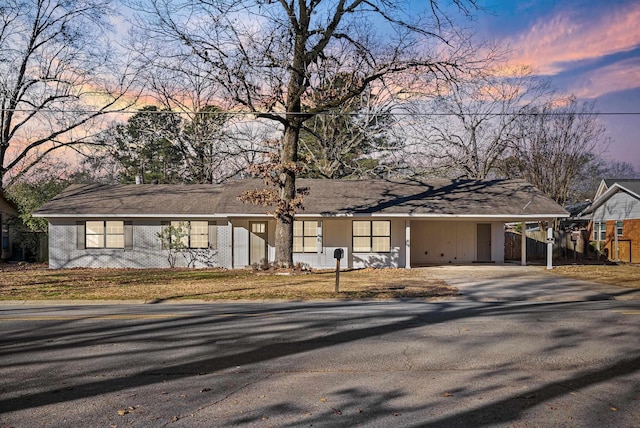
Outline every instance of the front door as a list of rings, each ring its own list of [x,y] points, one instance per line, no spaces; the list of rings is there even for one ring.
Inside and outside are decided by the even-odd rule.
[[[477,224],[477,261],[482,262],[491,261],[491,224]]]
[[[267,260],[267,222],[250,222],[249,251],[250,264],[259,264]]]

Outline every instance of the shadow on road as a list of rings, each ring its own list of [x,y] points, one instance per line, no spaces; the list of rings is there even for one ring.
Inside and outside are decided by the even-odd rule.
[[[371,338],[392,336],[397,332],[487,316],[506,316],[538,313],[542,310],[557,311],[576,306],[581,303],[558,302],[530,303],[514,305],[491,303],[469,305],[413,303],[405,302],[413,310],[408,313],[392,303],[368,302],[336,302],[318,304],[292,303],[276,305],[238,305],[233,313],[220,313],[214,305],[202,307],[188,315],[178,313],[175,317],[131,319],[117,325],[86,323],[92,316],[57,321],[42,328],[31,322],[24,328],[1,336],[0,344],[0,374],[9,369],[28,370],[33,367],[45,367],[49,364],[75,364],[83,358],[86,362],[98,357],[84,356],[71,357],[75,350],[102,344],[127,343],[143,345],[124,352],[115,350],[100,356],[110,358],[115,372],[119,360],[137,358],[140,362],[140,371],[73,385],[63,390],[56,382],[61,374],[47,373],[41,391],[19,396],[11,396],[11,381],[5,384],[0,401],[0,414],[62,403],[174,380],[221,372],[238,366],[247,367],[284,357],[306,353]],[[420,425],[426,427],[467,425],[471,420],[477,425],[514,422],[527,410],[554,398],[623,376],[635,373],[640,369],[640,355],[628,355],[598,370],[587,370],[573,377],[529,390],[525,398],[520,394],[482,405],[473,409],[434,419]],[[329,409],[334,413],[349,413],[352,422],[362,423],[395,413],[423,411],[428,414],[429,406],[393,407],[387,403],[405,394],[399,388],[380,393],[357,387],[335,391],[343,400],[341,408]],[[371,324],[362,327],[337,329],[335,321],[322,313],[333,310],[348,311],[352,307],[354,314],[340,321],[341,325]],[[255,333],[250,329],[242,329],[236,322],[241,319],[257,325],[267,320],[271,328],[268,332]],[[195,351],[182,360],[159,361],[154,353],[166,354],[187,352],[190,347]],[[298,410],[294,402],[282,402],[262,410],[275,413]],[[304,312],[304,325],[289,325],[284,316]],[[309,424],[326,422],[327,413],[320,413],[305,420]],[[236,348],[220,351],[224,341],[243,343]],[[252,416],[241,416],[234,421],[239,424],[247,423]],[[358,413],[358,405],[367,401],[368,411]],[[70,307],[50,308],[46,310],[67,313]],[[34,354],[41,357],[35,360],[25,358]],[[363,315],[362,307],[372,309]],[[171,311],[171,306],[165,306],[162,311]],[[566,339],[565,346],[570,346],[570,339]],[[11,314],[20,313],[15,308]]]

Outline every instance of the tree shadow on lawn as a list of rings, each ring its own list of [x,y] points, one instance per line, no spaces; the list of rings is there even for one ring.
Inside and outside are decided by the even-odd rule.
[[[214,352],[203,352],[191,361],[166,365],[158,363],[135,374],[72,385],[70,389],[61,390],[55,384],[43,391],[0,400],[1,412],[12,412],[72,401],[135,388],[159,384],[167,380],[184,379],[205,374],[214,374],[239,366],[248,366],[370,338],[391,335],[397,332],[442,324],[453,321],[485,316],[504,316],[525,314],[529,311],[562,309],[571,302],[552,302],[514,305],[486,304],[473,306],[417,303],[411,308],[418,313],[408,313],[404,307],[394,308],[382,303],[351,303],[338,302],[324,304],[240,305],[236,316],[288,315],[296,312],[317,313],[304,329],[315,329],[316,334],[306,339],[299,325],[289,327],[303,339],[273,343],[264,339],[256,341],[256,345],[216,357]],[[189,346],[179,342],[171,344],[171,330],[178,337],[187,328],[198,328],[198,343],[190,346],[212,345],[221,339],[239,337],[251,339],[252,332],[244,333],[233,324],[224,325],[237,318],[231,317],[225,318],[207,308],[194,315],[173,319],[136,321],[119,328],[86,326],[73,322],[60,323],[55,326],[61,331],[48,333],[40,329],[36,334],[24,331],[16,337],[4,337],[0,356],[31,352],[46,352],[71,349],[103,342],[151,340],[147,337],[154,334],[166,342],[167,348],[179,350]],[[515,420],[525,411],[555,397],[570,393],[568,389],[556,382],[532,390],[528,393],[533,399],[523,401],[519,396],[513,396],[467,411],[444,417],[419,426],[465,425],[472,421],[486,421],[506,423]],[[640,371],[640,356],[632,356],[611,364],[605,368],[580,374],[562,381],[577,390]],[[331,332],[337,321],[322,316],[322,311],[336,308],[342,310],[352,307],[370,307],[378,310],[363,314],[354,310],[354,316],[339,322],[350,323],[370,320],[374,325]],[[392,391],[377,397],[381,410],[358,416],[358,420],[373,420],[389,410],[383,404],[401,393]],[[147,349],[130,352],[143,360],[149,357]],[[27,361],[19,365],[26,370],[33,362]],[[351,391],[354,401],[363,392]],[[212,327],[224,329],[224,336],[214,337],[220,332]],[[28,340],[24,349],[20,349],[20,340]],[[406,408],[399,411],[417,411],[421,408]],[[277,406],[292,407],[290,403],[281,403]],[[280,338],[286,334],[279,329]],[[262,320],[256,317],[255,322],[259,324]],[[285,327],[288,321],[281,321]]]

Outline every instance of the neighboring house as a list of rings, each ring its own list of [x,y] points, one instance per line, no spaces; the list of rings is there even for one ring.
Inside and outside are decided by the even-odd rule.
[[[636,263],[640,262],[640,180],[620,179],[605,179],[601,183],[596,193],[593,203],[581,215],[590,217],[591,221],[589,228],[592,243],[595,247],[600,249],[610,260]]]
[[[12,241],[10,231],[10,225],[9,218],[18,215],[17,207],[10,201],[5,198],[1,189],[0,191],[0,260],[5,260],[10,258],[12,254]]]
[[[294,228],[294,261],[318,268],[335,268],[334,249],[344,250],[343,266],[351,268],[368,267],[407,267],[438,263],[504,262],[504,222],[545,221],[569,215],[566,211],[530,184],[516,180],[460,181],[315,180],[299,179],[296,186],[308,188],[309,193],[304,198],[304,209],[297,213]],[[241,268],[264,261],[273,261],[275,254],[275,221],[266,208],[240,202],[238,196],[244,191],[264,187],[262,180],[230,180],[223,185],[73,185],[33,214],[49,220],[49,262],[51,268],[92,267],[168,267],[167,251],[158,236],[168,225],[184,225],[189,232],[183,242],[199,255],[196,265]]]

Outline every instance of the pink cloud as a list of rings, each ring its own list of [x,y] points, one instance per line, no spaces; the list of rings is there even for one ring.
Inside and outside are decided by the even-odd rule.
[[[525,33],[519,35],[509,41],[512,48],[515,61],[533,65],[542,73],[552,75],[564,70],[562,63],[583,60],[595,59],[608,54],[630,50],[640,44],[640,3],[633,3],[601,15],[590,21],[580,20],[576,12],[569,10],[563,11],[552,17],[546,17],[538,22]]]
[[[640,58],[631,58],[593,71],[580,78],[571,89],[572,93],[581,98],[594,98],[609,93],[622,91],[640,87]]]

